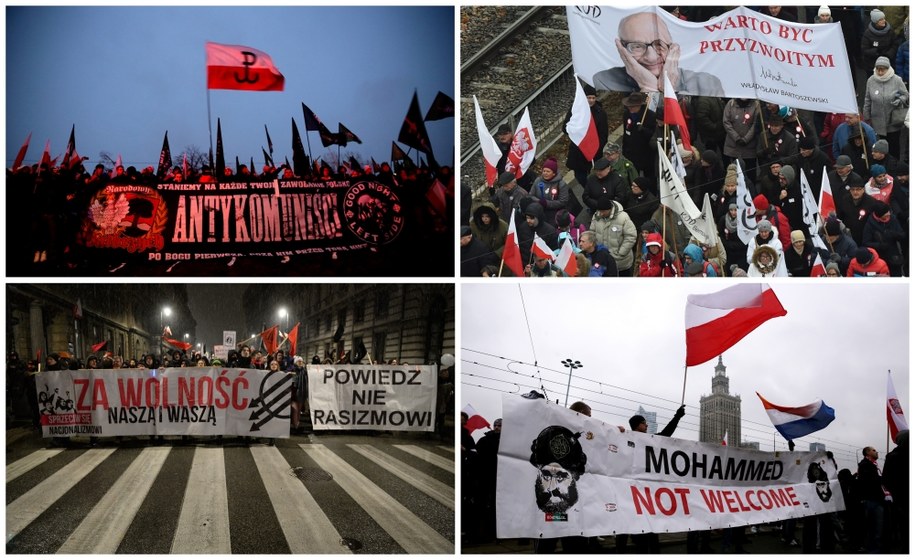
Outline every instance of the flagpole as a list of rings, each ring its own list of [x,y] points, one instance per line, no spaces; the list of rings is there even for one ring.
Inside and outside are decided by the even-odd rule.
[[[756,99],[757,111],[760,118],[761,123],[762,127],[762,136],[764,140],[764,147],[768,150],[768,141],[766,135],[766,125],[761,106],[759,99]]]
[[[306,125],[306,141],[308,146],[309,156],[311,162],[314,163],[314,158],[313,158],[310,146],[310,140],[308,136],[307,122]]]
[[[213,144],[211,120],[210,95],[210,90],[211,89],[207,88],[207,105],[208,121],[209,139],[210,149],[209,153],[212,159],[213,155]],[[214,161],[212,160],[209,162],[211,166],[215,167]],[[216,176],[215,170],[211,169]]]
[[[865,161],[865,165],[869,170],[869,164],[866,153],[867,148],[866,143],[865,135],[863,129],[863,124],[861,120],[859,114],[859,130],[860,136],[862,140],[862,148],[863,152],[862,155]]]
[[[685,404],[685,392],[687,375],[687,371],[688,365],[684,364],[684,374],[683,387],[681,397],[681,405]]]

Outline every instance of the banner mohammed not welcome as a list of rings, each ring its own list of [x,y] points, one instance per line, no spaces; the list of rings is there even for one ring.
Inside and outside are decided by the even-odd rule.
[[[763,452],[625,431],[540,399],[532,400],[507,395],[503,401],[503,422],[498,462],[497,497],[497,533],[500,538],[537,538],[675,532],[758,524],[843,510],[845,506],[833,463],[823,453],[801,452]]]

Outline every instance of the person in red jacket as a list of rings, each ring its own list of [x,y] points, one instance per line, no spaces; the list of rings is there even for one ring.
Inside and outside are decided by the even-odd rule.
[[[661,234],[656,233],[649,233],[646,239],[646,246],[647,252],[644,256],[639,266],[639,277],[677,277],[681,276],[682,267],[678,257],[673,252],[663,250]]]
[[[760,194],[755,197],[753,201],[756,211],[756,217],[757,221],[765,219],[769,221],[773,227],[777,230],[779,240],[784,248],[791,247],[790,233],[792,229],[788,219],[782,212],[778,206],[772,205],[764,195]]]
[[[884,260],[880,258],[878,254],[873,248],[867,247],[859,247],[855,255],[848,267],[847,277],[859,277],[864,276],[868,277],[879,276],[890,276],[889,268]]]

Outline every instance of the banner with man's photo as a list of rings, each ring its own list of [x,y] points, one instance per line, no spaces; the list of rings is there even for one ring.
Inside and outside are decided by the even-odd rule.
[[[312,424],[316,430],[367,430],[428,431],[434,430],[437,383],[437,366],[390,365],[382,364],[353,364],[349,365],[307,365]]]
[[[289,438],[292,375],[285,372],[211,367],[179,368],[50,371],[37,374],[36,381],[43,437],[92,436],[197,435],[217,435]]]
[[[237,256],[289,256],[346,251],[387,244],[395,240],[404,229],[407,213],[397,193],[389,186],[373,180],[344,181],[282,181],[203,183],[161,183],[155,186],[110,184],[100,189],[90,200],[79,235],[79,242],[88,249],[116,251],[158,262],[201,260]]]
[[[663,91],[664,71],[678,94],[703,96],[757,99],[803,109],[841,113],[858,111],[850,66],[840,23],[802,24],[783,21],[744,7],[738,7],[705,22],[686,22],[655,6],[627,9],[604,6],[569,6],[567,10],[574,69],[580,77],[598,89],[617,91]]]
[[[771,522],[844,510],[845,506],[834,463],[822,452],[767,452],[690,441],[629,431],[620,434],[618,427],[585,416],[545,400],[506,396],[503,400],[503,419],[498,461],[497,498],[497,533],[499,538],[543,538],[693,531]]]

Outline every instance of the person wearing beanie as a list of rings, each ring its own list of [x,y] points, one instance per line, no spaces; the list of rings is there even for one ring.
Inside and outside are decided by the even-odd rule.
[[[886,139],[880,139],[871,146],[871,160],[872,164],[878,164],[883,166],[888,174],[894,178],[898,176],[899,163],[896,157],[889,153],[889,145]]]
[[[896,277],[902,276],[904,264],[904,259],[901,249],[901,243],[906,237],[906,232],[897,218],[893,215],[889,204],[878,200],[874,205],[865,225],[863,236],[863,246],[875,250],[887,265],[891,276]]]
[[[827,219],[820,236],[824,243],[830,253],[830,260],[838,263],[840,270],[840,276],[844,276],[851,261],[854,257],[858,247],[856,243],[844,228],[842,223],[836,217],[832,216]]]
[[[497,163],[496,168],[498,173],[502,173],[505,172],[505,165],[508,160],[508,154],[510,150],[513,139],[513,132],[511,128],[508,124],[504,123],[499,126],[494,137],[501,154],[501,156]]]
[[[831,16],[831,11],[829,7],[824,5],[819,8],[816,19],[814,23],[833,23],[833,19]]]
[[[746,258],[748,245],[741,240],[738,234],[739,227],[738,216],[738,206],[736,201],[728,204],[728,211],[717,220],[718,235],[721,243],[727,256],[726,264],[732,265],[736,265],[744,270],[746,270],[748,264]]]
[[[638,276],[643,277],[676,277],[681,276],[682,269],[680,261],[674,253],[662,247],[663,242],[660,233],[651,233],[646,236],[645,247],[647,249],[640,262]]]
[[[833,261],[829,261],[825,266],[825,277],[840,277],[842,276],[839,264]]]
[[[754,253],[759,246],[763,245],[767,245],[771,247],[775,250],[779,257],[783,254],[785,246],[778,237],[775,232],[772,223],[765,219],[757,217],[757,233],[750,241],[748,245],[746,257],[747,262],[751,264]],[[790,231],[788,237],[789,241],[786,245],[790,245]]]
[[[716,223],[728,212],[730,204],[736,203],[737,199],[736,190],[737,192],[737,166],[734,162],[728,165],[725,173],[723,185],[714,202],[712,202],[713,213]]]
[[[861,49],[859,61],[861,69],[868,73],[872,71],[878,58],[882,56],[894,61],[898,45],[896,33],[887,20],[883,11],[875,8],[870,11],[870,20],[861,36]]]
[[[874,163],[870,168],[871,177],[865,185],[865,193],[878,201],[888,203],[892,200],[892,195],[894,184],[893,177],[888,174],[886,168],[882,165]]]
[[[759,220],[768,220],[770,230],[774,230],[775,237],[781,243],[782,247],[786,247],[790,245],[790,236],[791,226],[790,222],[778,206],[774,204],[770,204],[766,197],[760,194],[755,197],[753,201],[756,212],[757,226],[759,226]],[[747,259],[752,255],[752,247]]]
[[[900,135],[903,128],[908,106],[909,94],[904,81],[894,71],[890,64],[890,60],[895,60],[895,49],[892,55],[882,55],[876,58],[873,69],[873,74],[867,80],[862,114],[864,119],[869,122],[878,136],[887,140],[889,153],[898,159],[900,155]]]
[[[461,276],[468,277],[481,277],[483,268],[489,265],[498,265],[499,257],[482,242],[474,237],[470,226],[462,226],[460,234],[460,264]]]
[[[634,164],[629,159],[622,155],[622,148],[618,143],[610,142],[603,148],[603,157],[609,161],[612,167],[622,179],[624,185],[630,184],[639,174]]]
[[[659,202],[656,196],[651,192],[654,181],[646,177],[639,176],[631,183],[629,196],[625,198],[624,207],[626,212],[630,217],[634,224],[640,224],[650,219],[659,206]],[[637,248],[642,247],[638,243]]]
[[[604,197],[621,202],[626,199],[626,192],[627,188],[622,177],[616,172],[608,158],[602,157],[595,162],[594,170],[588,177],[583,189],[582,200],[587,209],[578,216],[578,221],[587,227],[589,226],[593,215],[596,214],[598,201]]]
[[[859,247],[854,258],[850,263],[846,275],[848,277],[864,277],[889,276],[890,272],[886,262],[883,260],[873,248]]]
[[[766,130],[762,132],[763,137],[759,138],[756,147],[756,155],[757,159],[765,161],[771,161],[777,158],[786,159],[796,155],[798,151],[798,147],[797,140],[793,131],[786,128],[784,118],[776,113],[768,116],[766,120]]]
[[[791,247],[785,250],[784,260],[789,276],[796,277],[810,277],[813,266],[817,256],[819,254],[822,260],[827,261],[829,256],[825,250],[821,252],[814,247],[813,242],[806,238],[804,231],[798,230],[791,231]]]
[[[833,169],[827,172],[827,178],[829,181],[831,191],[834,197],[841,197],[842,193],[846,192],[850,184],[864,183],[864,179],[855,171],[850,158],[845,155],[841,155],[837,159]]]
[[[790,165],[783,165],[779,174],[779,185],[780,189],[778,206],[787,219],[789,223],[794,225],[799,226],[804,224],[803,213],[803,196],[795,169]]]
[[[637,240],[637,232],[636,227],[619,202],[603,196],[598,202],[598,210],[592,218],[590,228],[597,236],[597,243],[604,246],[608,249],[618,268],[619,276],[624,277],[629,277],[633,275],[634,255],[633,251]]]
[[[816,144],[811,136],[805,136],[799,142],[799,151],[797,155],[791,158],[788,162],[800,173],[804,173],[808,183],[814,196],[814,200],[819,200],[824,170],[824,168],[832,167],[829,158]]]
[[[844,194],[836,196],[836,216],[845,226],[857,245],[863,245],[863,231],[868,217],[872,210],[875,200],[865,192],[865,181],[849,182],[848,189]]]
[[[520,209],[521,200],[526,197],[528,193],[518,185],[514,172],[503,172],[498,178],[493,188],[490,189],[490,200],[498,209],[499,213],[499,217],[509,224],[513,211]]]
[[[542,163],[541,175],[534,181],[529,193],[544,208],[544,220],[550,224],[555,223],[556,212],[561,209],[568,209],[571,195],[569,188],[561,176],[557,160],[550,156]]]
[[[531,263],[531,247],[534,241],[535,234],[547,244],[551,250],[559,249],[558,233],[552,222],[548,222],[544,217],[545,213],[544,209],[540,203],[531,197],[524,210],[524,226],[518,228],[518,239],[523,264]]]
[[[575,216],[568,211],[563,209],[557,212],[555,220],[556,229],[559,236],[560,246],[564,234],[569,236],[574,249],[577,249],[581,233],[588,229],[578,222]]]
[[[766,198],[769,204],[779,205],[781,192],[780,175],[781,169],[783,164],[781,158],[775,158],[770,161],[764,160],[759,160],[760,168],[758,171],[760,173],[757,184],[758,192]]]
[[[566,167],[573,171],[576,180],[580,186],[584,187],[592,168],[593,161],[601,157],[601,153],[584,155],[575,142],[569,140],[566,163]],[[609,127],[607,114],[597,99],[596,90],[588,84],[583,84],[598,138],[598,146],[603,146],[608,141],[609,133]],[[566,116],[564,123],[568,123],[571,117],[571,107]],[[565,124],[562,131],[567,133]]]

